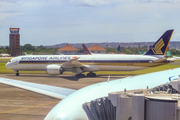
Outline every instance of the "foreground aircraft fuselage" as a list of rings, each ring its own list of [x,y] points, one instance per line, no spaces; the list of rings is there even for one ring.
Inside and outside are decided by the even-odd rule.
[[[152,67],[166,64],[170,62],[167,58],[164,58],[167,48],[173,32],[175,30],[167,30],[158,40],[146,54],[142,55],[132,55],[110,54],[103,54],[81,55],[29,55],[16,57],[12,59],[6,64],[6,68],[12,69],[16,71],[16,75],[18,76],[19,75],[18,70],[25,71],[37,71],[37,70],[41,71],[45,71],[49,74],[52,75],[56,75],[61,74],[65,71],[70,71],[77,74],[77,77],[81,77],[83,72],[91,72],[86,75],[89,76],[95,76],[95,73],[91,73],[94,71],[130,71],[144,69],[150,67]],[[88,52],[88,50],[86,47],[86,52]]]
[[[129,90],[142,89],[146,89],[147,87],[152,88],[166,83],[169,82],[169,79],[174,80],[179,78],[180,76],[180,68],[176,68],[178,69],[169,70],[158,72],[147,74],[141,75],[139,76],[129,77],[121,79],[99,83],[85,87],[71,94],[67,97],[65,98],[58,104],[52,109],[46,117],[45,120],[88,120],[87,116],[82,106],[84,103],[89,102],[92,100],[102,97],[104,97],[108,96],[108,93],[112,92],[123,91],[124,89]]]

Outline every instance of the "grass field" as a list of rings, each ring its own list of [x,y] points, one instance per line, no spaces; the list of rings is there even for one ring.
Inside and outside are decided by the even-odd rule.
[[[180,60],[176,60],[175,62],[180,62]]]
[[[134,71],[105,71],[95,72],[98,74],[102,74],[115,75],[119,75],[117,74],[122,75],[137,75],[149,73],[160,71],[171,69],[178,68],[180,67],[180,65],[170,65],[166,64],[168,65],[157,66],[159,67],[154,67],[146,69]]]
[[[8,58],[4,59],[0,59],[0,63],[2,61],[9,61],[11,59],[6,59]]]

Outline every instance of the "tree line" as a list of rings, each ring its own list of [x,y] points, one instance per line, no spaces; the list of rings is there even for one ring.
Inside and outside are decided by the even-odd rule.
[[[42,45],[41,45],[37,47],[32,46],[31,44],[26,44],[23,46],[21,46],[22,54],[36,54],[36,55],[40,54],[38,55],[42,54],[40,55],[47,54],[56,54],[58,49],[59,48],[47,48]]]
[[[30,44],[26,44],[22,46],[21,47],[22,53],[23,55],[27,54],[40,55],[57,54],[58,52],[58,48],[47,48],[42,45],[38,46],[39,47],[34,47],[34,46]],[[120,53],[129,54],[139,54],[139,51],[147,51],[147,47],[145,46],[138,48],[132,47],[124,48],[126,47],[121,47]],[[117,50],[117,48],[106,48],[108,54],[109,53],[118,53]],[[175,49],[171,49],[168,51],[170,51],[172,55],[180,55],[180,51]],[[0,53],[7,53],[8,47],[1,47],[0,49]],[[83,52],[82,48],[79,48],[79,50],[82,54]]]
[[[23,46],[21,46],[22,55],[31,54],[35,55],[39,55],[42,54],[40,55],[51,54],[56,54],[58,49],[59,48],[47,48],[41,45],[37,47],[35,47],[30,44],[26,44]],[[7,53],[8,49],[8,47],[1,47],[0,49],[0,53]]]

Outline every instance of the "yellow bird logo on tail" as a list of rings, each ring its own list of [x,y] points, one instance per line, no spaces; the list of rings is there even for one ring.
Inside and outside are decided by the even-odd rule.
[[[152,49],[153,53],[156,54],[163,54],[163,52],[161,50],[162,48],[165,44],[162,38],[161,39]]]

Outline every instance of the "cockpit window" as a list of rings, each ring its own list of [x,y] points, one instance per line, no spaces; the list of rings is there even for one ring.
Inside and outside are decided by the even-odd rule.
[[[12,60],[8,61],[11,62],[11,61]]]

